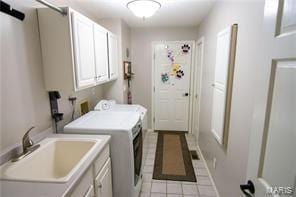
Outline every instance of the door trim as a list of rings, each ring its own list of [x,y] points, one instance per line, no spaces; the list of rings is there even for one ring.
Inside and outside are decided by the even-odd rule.
[[[195,50],[196,46],[196,41],[192,40],[179,40],[175,41],[152,41],[151,48],[152,70],[152,74],[151,78],[152,82],[151,90],[152,94],[151,105],[152,106],[151,113],[151,120],[152,130],[155,131],[155,120],[154,122],[155,114],[155,90],[154,92],[155,84],[155,76],[154,78],[155,72],[154,49],[157,44],[170,43],[177,43],[182,42],[182,43],[186,42],[191,44],[192,48],[192,53],[190,71],[190,79],[189,83],[190,95],[191,95],[189,101],[189,118],[188,123],[189,133],[192,133],[192,126],[193,100],[194,88],[194,80],[192,80],[194,76],[193,68],[195,68],[196,62],[196,54]]]
[[[193,98],[192,109],[196,106],[198,106],[198,110],[196,118],[193,109],[192,111],[192,121],[191,125],[192,129],[192,133],[196,135],[195,136],[198,143],[199,132],[200,130],[200,112],[202,89],[202,79],[203,75],[204,59],[204,51],[205,37],[203,36],[197,40],[196,44],[195,61],[196,59],[195,65],[193,71],[195,78],[192,80],[194,84],[193,85]],[[196,94],[197,94],[199,98],[197,103],[194,102],[194,98]],[[195,121],[193,120],[198,121],[198,125],[197,130],[195,130],[194,125]],[[198,81],[199,83],[199,88],[197,93],[196,91],[196,87]],[[201,50],[199,53],[198,49],[198,45],[201,45]],[[200,52],[200,64],[199,66],[198,56]],[[200,71],[198,74],[198,67]],[[199,82],[198,80],[199,78]]]

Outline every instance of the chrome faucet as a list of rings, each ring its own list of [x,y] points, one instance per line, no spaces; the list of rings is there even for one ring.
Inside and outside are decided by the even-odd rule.
[[[18,161],[22,159],[40,147],[40,144],[34,145],[34,143],[30,137],[29,135],[30,131],[34,129],[35,128],[34,126],[30,128],[24,135],[22,139],[22,144],[23,152],[19,155],[12,159],[11,161],[14,162]]]
[[[30,131],[34,129],[35,128],[34,126],[30,128],[24,135],[22,139],[22,141],[23,153],[27,153],[29,150],[33,145],[34,144],[32,140],[29,135]]]

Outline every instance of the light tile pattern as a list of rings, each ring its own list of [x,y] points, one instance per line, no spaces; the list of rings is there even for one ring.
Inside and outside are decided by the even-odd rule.
[[[193,160],[193,165],[197,181],[196,183],[190,182],[170,181],[160,180],[156,180],[152,179],[153,173],[154,164],[156,147],[157,139],[157,133],[153,132],[147,132],[145,138],[143,145],[144,148],[143,153],[143,185],[142,185],[140,197],[216,197],[215,191],[211,182],[207,171],[205,167],[205,163],[201,160]],[[196,141],[194,136],[190,134],[186,134],[186,138],[188,146],[190,150],[197,150],[197,146]]]

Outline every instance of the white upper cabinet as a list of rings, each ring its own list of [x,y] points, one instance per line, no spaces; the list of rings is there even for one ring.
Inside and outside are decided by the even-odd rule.
[[[74,52],[76,73],[76,86],[78,89],[95,85],[96,83],[96,73],[95,54],[94,41],[93,37],[94,31],[93,26],[93,22],[87,18],[77,13],[72,13],[73,36],[74,44]]]
[[[93,21],[72,9],[67,7],[68,15],[64,16],[48,8],[38,8],[38,16],[42,53],[43,67],[46,90],[65,90],[76,91],[104,83],[117,78],[118,72],[118,54],[119,50],[118,48],[117,37],[104,28],[100,26]],[[109,40],[107,39],[110,33]]]
[[[108,56],[108,39],[107,37],[108,31],[100,26],[96,24],[94,24],[94,35],[95,51],[96,71],[97,84],[98,83],[102,83],[109,80],[109,75]]]
[[[108,33],[108,40],[109,64],[109,76],[110,80],[116,79],[118,76],[118,68],[119,64],[118,55],[119,52],[118,47],[118,40],[117,36],[109,32]]]

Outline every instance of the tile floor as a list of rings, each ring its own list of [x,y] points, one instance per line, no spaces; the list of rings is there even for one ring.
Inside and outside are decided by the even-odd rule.
[[[156,180],[152,179],[154,161],[155,157],[156,146],[157,138],[157,133],[153,132],[147,132],[143,145],[144,149],[143,158],[143,182],[140,197],[216,197],[216,194],[210,179],[207,171],[205,167],[205,163],[201,160],[193,160],[193,165],[197,180],[197,183],[190,182],[170,181],[160,180]],[[190,134],[186,134],[186,139],[190,150],[197,150],[197,146],[196,141],[194,136]]]

